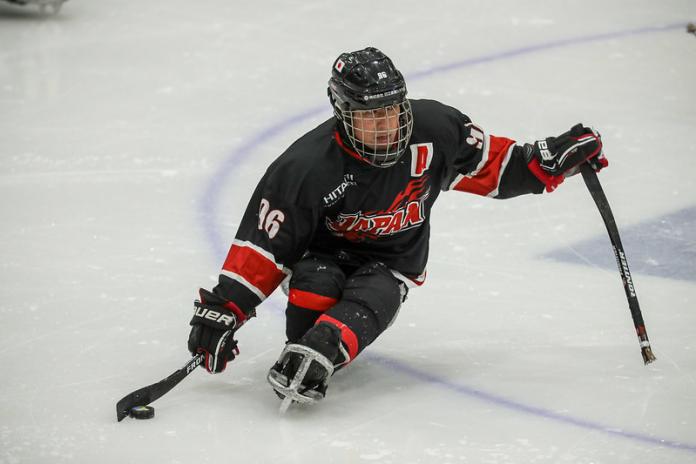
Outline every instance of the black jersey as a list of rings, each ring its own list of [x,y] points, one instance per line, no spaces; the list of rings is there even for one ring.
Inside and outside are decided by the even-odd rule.
[[[528,169],[519,145],[507,138],[488,135],[458,110],[431,100],[411,100],[414,124],[409,148],[396,165],[388,168],[375,167],[365,163],[343,140],[333,117],[299,139],[272,163],[255,189],[224,264],[214,292],[248,313],[273,292],[300,259],[308,252],[333,256],[339,261],[356,262],[380,261],[389,267],[396,276],[410,285],[419,285],[424,281],[430,231],[429,219],[432,207],[441,191],[456,190],[497,198],[507,198],[526,193],[542,193],[543,185]]]

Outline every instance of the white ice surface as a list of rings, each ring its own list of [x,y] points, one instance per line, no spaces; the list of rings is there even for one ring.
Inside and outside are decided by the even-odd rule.
[[[263,378],[284,343],[281,294],[272,296],[238,335],[242,354],[221,376],[197,371],[156,403],[155,420],[115,422],[115,402],[126,393],[164,377],[187,361],[188,322],[197,287],[212,285],[251,191],[264,169],[289,143],[329,115],[325,89],[330,64],[339,52],[374,45],[389,53],[408,77],[411,96],[436,98],[463,110],[488,131],[523,141],[559,133],[580,120],[601,129],[611,166],[600,175],[621,229],[695,205],[696,38],[677,26],[696,19],[696,3],[689,1],[366,1],[168,1],[164,2],[71,0],[58,17],[40,18],[34,9],[0,4],[0,218],[0,463],[437,463],[696,463],[696,278],[671,279],[635,273],[634,280],[658,362],[644,368],[617,271],[593,265],[552,261],[542,255],[606,233],[581,179],[570,179],[555,194],[498,201],[456,193],[443,194],[434,215],[431,257],[427,286],[412,292],[396,323],[351,366],[336,375],[323,404],[278,416],[278,402]],[[284,126],[286,120],[325,105],[326,110]],[[691,234],[682,241],[693,251],[696,238]]]

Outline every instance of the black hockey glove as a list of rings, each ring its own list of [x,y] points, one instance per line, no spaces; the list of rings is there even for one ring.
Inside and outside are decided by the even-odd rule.
[[[237,341],[233,339],[235,331],[247,320],[247,316],[233,303],[225,301],[216,295],[205,290],[200,289],[201,301],[194,301],[195,312],[190,324],[192,326],[188,341],[188,349],[192,354],[205,353],[205,369],[211,373],[220,373],[226,368],[227,362],[234,359],[239,353],[237,346]]]
[[[524,154],[530,170],[539,180],[545,184],[547,193],[553,191],[567,177],[577,174],[582,163],[587,162],[598,172],[609,164],[603,153],[603,147],[600,134],[592,128],[586,127],[581,124],[577,124],[568,131],[557,137],[549,137],[524,146]]]

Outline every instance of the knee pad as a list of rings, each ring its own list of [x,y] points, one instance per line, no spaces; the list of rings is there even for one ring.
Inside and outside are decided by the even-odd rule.
[[[341,297],[345,280],[345,275],[338,265],[333,262],[312,257],[308,257],[297,263],[293,269],[293,274],[289,284],[288,301],[286,312],[286,335],[289,341],[295,342],[307,332],[314,324],[319,316],[336,304]]]
[[[289,284],[289,302],[300,307],[306,307],[319,310],[329,308],[323,308],[307,307],[327,304],[332,299],[334,304],[341,297],[346,279],[345,275],[338,265],[330,261],[314,257],[308,257],[297,263],[293,269],[293,274]]]
[[[379,332],[385,330],[394,319],[403,300],[403,284],[394,276],[386,265],[378,262],[365,265],[358,269],[347,279],[343,293],[343,301],[357,304],[367,309],[366,313],[374,318]]]

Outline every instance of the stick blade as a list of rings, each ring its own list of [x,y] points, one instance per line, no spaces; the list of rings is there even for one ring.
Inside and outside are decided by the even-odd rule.
[[[151,387],[144,387],[129,394],[117,402],[116,408],[117,410],[117,421],[119,422],[129,415],[131,408],[138,406],[145,406],[152,402]]]

